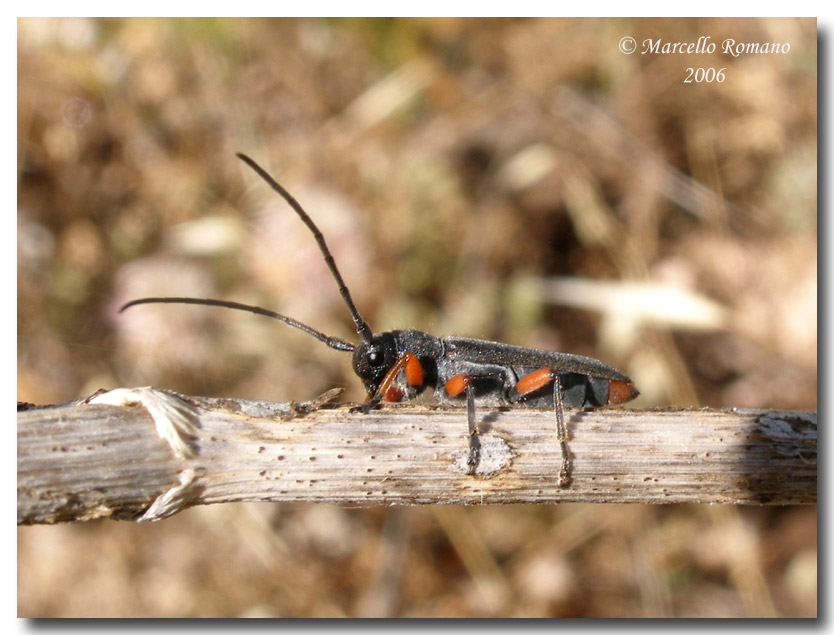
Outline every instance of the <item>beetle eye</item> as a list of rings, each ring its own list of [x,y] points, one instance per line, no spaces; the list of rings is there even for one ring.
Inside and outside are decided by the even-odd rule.
[[[381,351],[377,348],[371,348],[368,352],[366,357],[367,361],[370,366],[379,366],[384,361],[384,356]]]

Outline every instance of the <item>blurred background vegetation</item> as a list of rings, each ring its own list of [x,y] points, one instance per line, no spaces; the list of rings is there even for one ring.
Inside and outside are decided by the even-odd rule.
[[[642,392],[636,407],[675,405],[816,410],[817,404],[817,153],[816,22],[812,19],[273,19],[21,19],[18,23],[17,399],[38,403],[62,402],[101,389],[145,384],[203,395],[280,400],[305,400],[335,386],[347,387],[346,399],[364,398],[347,358],[276,322],[232,311],[166,306],[115,312],[128,299],[150,295],[218,297],[270,307],[333,335],[354,339],[352,324],[311,236],[288,207],[233,155],[244,151],[275,175],[318,222],[364,317],[376,331],[413,326],[439,335],[462,334],[597,357],[630,374]],[[816,509],[576,505],[465,508],[353,509],[322,505],[239,504],[200,508],[148,527],[110,521],[18,529],[18,611],[20,616],[816,616]],[[693,42],[705,34],[719,46],[714,55],[623,55],[618,47],[622,37]],[[741,42],[789,42],[788,54],[730,57],[719,50],[726,37]],[[724,82],[684,83],[687,67],[726,69]]]

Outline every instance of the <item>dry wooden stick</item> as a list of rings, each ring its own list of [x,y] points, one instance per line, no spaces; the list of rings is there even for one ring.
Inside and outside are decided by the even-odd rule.
[[[664,503],[693,502],[748,504],[811,504],[816,503],[817,413],[695,409],[565,411],[573,469],[570,487],[557,485],[561,459],[552,410],[478,410],[482,449],[477,475],[467,475],[467,428],[465,411],[421,406],[388,406],[366,414],[352,413],[347,406],[325,407],[322,402],[295,404],[187,397],[148,388],[111,390],[91,402],[18,412],[18,524],[67,522],[102,517],[155,521],[194,505],[236,501],[322,501],[352,504],[554,503],[563,501]]]

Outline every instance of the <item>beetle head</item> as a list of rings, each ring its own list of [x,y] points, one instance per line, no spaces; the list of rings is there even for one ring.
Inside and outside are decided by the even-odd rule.
[[[381,383],[390,369],[396,364],[398,357],[396,342],[392,333],[387,332],[373,335],[369,343],[362,342],[357,345],[353,352],[353,369],[362,381],[369,396],[374,396]]]

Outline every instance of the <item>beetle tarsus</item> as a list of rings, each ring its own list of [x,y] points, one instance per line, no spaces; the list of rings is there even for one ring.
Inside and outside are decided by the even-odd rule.
[[[369,400],[351,408],[350,411],[352,413],[357,413],[366,414],[380,405],[381,398],[374,398]]]

